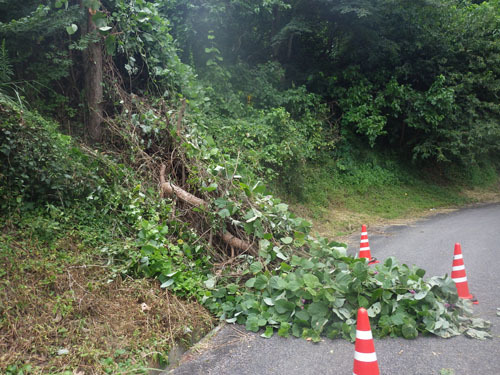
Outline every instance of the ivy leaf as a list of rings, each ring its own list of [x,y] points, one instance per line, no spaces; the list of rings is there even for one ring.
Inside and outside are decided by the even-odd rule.
[[[291,237],[287,236],[288,237],[281,238],[281,240],[284,244],[288,244],[292,243],[293,239]]]
[[[113,35],[109,35],[105,40],[105,45],[106,53],[111,56],[113,56],[116,50],[116,37]]]

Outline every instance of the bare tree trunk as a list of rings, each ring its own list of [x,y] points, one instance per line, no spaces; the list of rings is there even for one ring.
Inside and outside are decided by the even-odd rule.
[[[86,50],[84,50],[83,55],[85,95],[86,97],[88,112],[86,119],[86,126],[90,139],[93,143],[100,142],[102,138],[102,129],[101,122],[103,111],[102,107],[103,95],[103,89],[102,85],[103,79],[103,62],[101,41],[94,43],[90,43]],[[96,33],[97,29],[95,24],[92,19],[92,11],[88,9],[86,28],[83,33],[87,34]]]

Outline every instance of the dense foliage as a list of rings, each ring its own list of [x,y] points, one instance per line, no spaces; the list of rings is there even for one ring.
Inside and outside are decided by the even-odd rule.
[[[389,148],[404,157],[431,164],[449,165],[454,162],[468,165],[481,159],[497,158],[499,141],[499,40],[500,6],[497,0],[474,4],[470,2],[434,0],[410,2],[389,0],[365,1],[299,1],[228,2],[168,2],[167,13],[176,25],[173,31],[182,44],[183,56],[205,74],[213,74],[215,64],[225,67],[227,91],[236,91],[241,97],[239,103],[252,100],[251,104],[260,108],[283,106],[275,97],[288,95],[281,90],[297,85],[305,85],[309,91],[320,95],[321,101],[328,105],[330,120],[348,143],[355,137],[363,137],[365,145]],[[278,82],[267,80],[276,89],[272,90],[255,79],[253,85],[242,81],[240,71],[247,65],[265,68],[270,62],[285,69],[283,79]],[[330,140],[336,140],[331,133],[325,136]],[[215,52],[220,61],[212,59]],[[226,101],[234,107],[235,101]]]
[[[401,183],[397,169],[408,164],[464,177],[479,161],[490,178],[495,178],[500,154],[500,1],[477,3],[454,0],[366,0],[354,1],[302,0],[216,1],[155,0],[82,0],[28,1],[0,0],[0,192],[2,213],[31,212],[46,241],[62,223],[79,226],[96,218],[113,228],[113,236],[103,230],[101,238],[88,238],[112,267],[111,278],[125,275],[154,278],[180,296],[197,299],[221,319],[246,325],[252,332],[265,327],[265,338],[274,332],[319,340],[320,335],[353,339],[355,310],[360,306],[368,308],[375,334],[414,338],[421,332],[447,337],[464,332],[485,338],[472,328],[488,329],[486,322],[468,318],[470,304],[459,302],[451,280],[446,277],[423,278],[425,271],[400,265],[391,257],[375,269],[347,254],[342,244],[310,236],[311,223],[292,214],[287,205],[267,191],[263,179],[299,197],[316,178],[359,186],[358,191]],[[156,184],[160,165],[166,165],[168,182],[194,195],[205,204],[194,207],[176,196],[158,198]],[[242,249],[232,248],[223,238],[227,233],[249,245]]]

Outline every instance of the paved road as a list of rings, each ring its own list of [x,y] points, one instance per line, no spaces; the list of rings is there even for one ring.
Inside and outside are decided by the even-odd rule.
[[[479,299],[479,305],[474,307],[475,314],[492,322],[492,340],[482,341],[470,339],[462,336],[449,339],[428,337],[411,340],[389,338],[374,341],[381,373],[386,375],[397,374],[415,375],[446,374],[462,375],[491,374],[500,375],[500,317],[496,317],[496,309],[500,305],[500,205],[479,206],[437,216],[406,226],[389,227],[382,230],[368,231],[372,255],[382,260],[394,254],[401,262],[417,265],[427,270],[427,276],[440,275],[451,272],[452,255],[455,242],[461,242],[470,290]],[[213,374],[221,375],[314,374],[352,374],[354,345],[343,340],[325,340],[317,344],[294,338],[284,339],[276,335],[268,340],[234,325],[225,325],[209,339],[200,345],[201,349],[185,356],[180,366],[166,373],[178,375]],[[359,244],[359,236],[355,236],[349,248],[350,252],[355,253]]]

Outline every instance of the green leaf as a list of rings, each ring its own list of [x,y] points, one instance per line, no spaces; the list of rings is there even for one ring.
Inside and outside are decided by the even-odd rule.
[[[416,300],[420,300],[426,297],[428,293],[428,291],[423,290],[419,292],[414,295],[414,299]]]
[[[274,331],[273,327],[269,326],[267,326],[265,332],[260,336],[266,338],[271,338],[273,336],[274,332]]]
[[[245,326],[247,330],[254,332],[258,332],[259,328],[259,318],[255,315],[253,314],[248,316]]]
[[[256,278],[254,277],[246,281],[245,286],[249,288],[253,288],[255,284],[256,280]]]
[[[407,339],[414,339],[418,336],[418,332],[416,327],[415,324],[411,323],[407,323],[403,325],[402,330],[403,337]]]
[[[426,272],[425,270],[421,269],[417,269],[415,273],[417,273],[415,274],[421,278],[423,278]]]
[[[228,209],[226,208],[223,209],[219,211],[218,210],[218,215],[223,218],[226,218],[230,216],[230,213]]]
[[[288,237],[281,238],[281,240],[284,244],[288,244],[292,243],[293,239],[292,238],[287,236]]]
[[[272,298],[267,297],[263,299],[264,303],[269,306],[274,306],[274,302]]]
[[[367,308],[369,305],[369,300],[365,297],[362,295],[358,295],[358,305],[361,307]]]
[[[367,312],[369,317],[376,317],[381,311],[381,303],[379,302],[377,302],[368,308]]]
[[[160,285],[160,288],[166,288],[170,286],[174,283],[174,279],[170,279],[166,281]]]
[[[278,331],[278,335],[285,338],[289,337],[290,324],[287,322],[282,322]]]
[[[287,285],[287,289],[291,291],[291,292],[295,292],[299,290],[302,286],[302,285],[299,280],[293,279],[289,281],[288,281]]]
[[[253,262],[250,266],[250,271],[254,274],[256,274],[263,270],[263,265],[259,262]]]
[[[275,309],[279,314],[290,313],[295,310],[295,305],[291,302],[288,301],[284,299],[279,299],[275,301]]]
[[[300,310],[295,314],[296,318],[297,318],[304,321],[308,321],[310,318],[310,316],[306,309],[302,310]]]
[[[113,35],[109,35],[105,40],[105,45],[106,53],[111,56],[113,56],[116,50],[116,37]]]
[[[75,24],[71,24],[70,26],[66,27],[66,30],[69,35],[72,35],[77,32],[78,28],[79,27]]]
[[[305,285],[311,288],[316,288],[321,286],[321,285],[318,278],[314,275],[309,273],[303,276],[303,278]]]
[[[280,265],[280,270],[286,272],[287,272],[291,271],[292,267],[286,263],[284,262],[283,261]]]
[[[470,328],[466,330],[464,334],[468,337],[477,339],[482,340],[489,339],[493,338],[492,335],[487,332],[479,330],[477,330],[473,328]]]
[[[287,282],[279,276],[272,276],[269,281],[269,286],[274,289],[281,290],[283,290],[287,288]]]
[[[204,281],[204,284],[207,289],[213,289],[215,287],[216,283],[216,277],[212,277]]]
[[[288,205],[283,203],[279,203],[281,204],[276,205],[276,207],[278,210],[278,211],[282,212],[286,212],[288,209]]]
[[[324,317],[320,316],[313,316],[311,319],[311,326],[316,332],[321,333],[321,332],[328,321],[329,320]]]
[[[96,27],[100,29],[100,28],[108,26],[107,25],[107,15],[102,12],[98,12],[92,16],[92,21],[95,23]]]
[[[406,314],[402,312],[397,312],[397,313],[392,315],[391,318],[392,323],[395,325],[401,325],[404,323],[404,319],[406,316]]]
[[[314,302],[309,305],[307,309],[308,313],[312,316],[318,316],[325,317],[328,313],[329,312],[327,304],[326,304],[322,302]]]
[[[254,288],[260,290],[264,289],[267,286],[268,282],[268,278],[264,275],[259,275],[256,279],[254,284]]]

